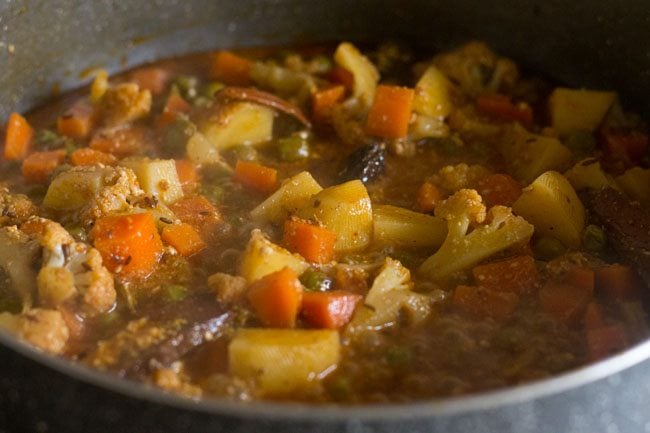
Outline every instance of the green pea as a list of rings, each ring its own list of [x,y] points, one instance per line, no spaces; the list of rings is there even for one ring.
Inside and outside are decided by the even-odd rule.
[[[202,95],[208,98],[212,99],[218,91],[222,90],[225,86],[223,83],[219,82],[210,82],[205,85],[202,90]]]
[[[309,269],[301,275],[300,279],[306,290],[311,291],[325,291],[329,290],[332,286],[333,282],[324,272],[314,269]]]
[[[586,227],[583,231],[582,236],[583,244],[586,250],[595,253],[602,252],[605,248],[607,241],[605,233],[602,228],[596,225],[591,224]]]
[[[567,248],[558,240],[554,238],[548,237],[542,237],[535,243],[533,249],[537,258],[544,261],[548,261],[557,257],[565,253]]]
[[[258,159],[257,150],[253,147],[249,145],[238,145],[232,149],[233,154],[235,155],[236,159],[244,161],[254,161]]]
[[[83,242],[87,241],[87,236],[85,230],[79,225],[72,225],[74,226],[70,226],[66,227],[66,229],[70,235],[72,235],[74,238]]]
[[[278,140],[277,147],[280,157],[283,161],[292,162],[304,159],[309,157],[310,150],[308,141],[304,138],[298,135],[288,137]]]
[[[188,290],[185,286],[177,284],[169,284],[164,286],[163,285],[163,290],[167,299],[173,302],[179,301],[184,299],[188,295]]]
[[[176,77],[173,83],[176,89],[180,92],[182,96],[188,99],[194,99],[197,95],[197,89],[199,82],[197,78],[193,76],[184,75],[180,75]]]

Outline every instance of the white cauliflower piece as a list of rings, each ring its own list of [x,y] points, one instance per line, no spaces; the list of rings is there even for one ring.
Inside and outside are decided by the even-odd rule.
[[[151,92],[145,89],[141,90],[137,84],[133,83],[123,83],[107,89],[100,102],[104,123],[108,126],[114,126],[136,120],[145,116],[150,113],[152,100]]]
[[[480,165],[470,165],[463,163],[455,165],[449,165],[440,169],[437,174],[433,176],[431,180],[437,185],[451,192],[455,192],[461,189],[472,188],[476,185],[479,180],[484,178],[491,174],[488,169]]]
[[[63,315],[60,311],[36,308],[19,315],[12,315],[8,313],[0,313],[0,328],[4,328],[16,336],[41,350],[51,354],[57,355],[63,353],[69,337],[70,333],[65,321]]]
[[[487,214],[480,195],[473,189],[462,189],[447,199],[436,208],[436,216],[443,218],[447,221],[448,233],[446,238],[439,250],[425,261],[419,269],[419,273],[434,280],[443,280],[460,271],[468,269],[491,256],[512,246],[527,242],[533,234],[534,227],[521,217],[513,215],[509,207],[501,206],[494,206]],[[469,232],[470,224],[479,225]]]

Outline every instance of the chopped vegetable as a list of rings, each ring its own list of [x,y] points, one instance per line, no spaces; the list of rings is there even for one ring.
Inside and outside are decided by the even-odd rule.
[[[515,293],[504,291],[496,291],[482,287],[466,286],[460,285],[454,291],[452,297],[452,303],[454,307],[465,313],[482,318],[488,317],[500,321],[508,319],[512,314],[516,308],[519,302],[519,296]]]
[[[578,321],[588,304],[592,299],[593,293],[593,289],[579,286],[573,286],[568,283],[556,282],[549,282],[540,290],[538,296],[541,307],[547,313],[559,321],[569,324],[574,324]]]
[[[581,243],[581,236],[585,223],[585,210],[574,189],[565,177],[555,171],[549,171],[540,176],[530,185],[524,189],[522,194],[512,207],[513,211],[524,218],[535,226],[536,234],[556,238],[568,247],[575,248],[579,247]]]
[[[587,90],[577,90],[565,88],[556,88],[550,96],[548,102],[551,121],[551,126],[561,135],[568,134],[580,130],[594,132],[599,125],[617,97],[616,93],[610,92]]]
[[[373,209],[373,243],[380,246],[390,245],[403,248],[431,248],[439,247],[444,240],[447,232],[446,223],[443,219],[402,208],[389,205],[375,205]]]
[[[336,233],[324,228],[296,218],[289,218],[284,225],[284,243],[288,249],[299,254],[310,262],[319,263],[326,263],[332,261],[334,257],[334,246],[336,242]]]
[[[355,180],[327,188],[314,195],[306,206],[299,209],[296,215],[304,219],[319,221],[326,228],[336,234],[337,238],[334,251],[339,252],[359,251],[369,245],[372,239],[373,226],[371,202],[366,189],[361,181]]]
[[[131,158],[120,161],[120,165],[127,167],[133,170],[141,187],[147,195],[155,197],[166,204],[172,203],[183,197],[183,192],[176,168],[175,161],[170,159],[166,160],[158,159],[153,160],[148,158]]]
[[[509,97],[501,94],[485,94],[479,96],[476,100],[476,106],[478,111],[499,120],[506,121],[513,121],[518,122],[523,126],[530,129],[533,123],[533,112],[531,108],[528,104],[524,103],[515,104]]]
[[[134,214],[103,217],[97,220],[91,232],[94,247],[101,253],[105,265],[110,271],[125,277],[145,277],[153,272],[163,252],[163,247],[153,216],[149,213]]]
[[[278,224],[282,223],[289,215],[294,214],[300,209],[308,205],[312,196],[322,191],[322,187],[316,182],[309,172],[304,171],[284,181],[277,191],[276,191],[263,202],[251,211],[251,217],[256,220],[261,221],[269,221]]]
[[[497,205],[508,206],[512,206],[521,195],[522,191],[521,185],[513,178],[506,174],[492,174],[478,181],[476,187],[477,191],[481,196],[487,208]]]
[[[591,223],[590,225],[586,226],[582,234],[582,243],[586,250],[595,253],[600,253],[605,249],[607,242],[606,236],[604,230],[600,227]]]
[[[236,376],[255,381],[261,394],[268,396],[289,396],[303,393],[308,394],[339,362],[341,351],[338,333],[333,330],[289,330],[267,329],[242,329],[237,332],[228,347],[230,372]]]
[[[639,131],[631,131],[608,128],[603,131],[601,135],[601,144],[604,151],[608,158],[624,162],[628,167],[639,163],[647,153],[649,140],[647,133]]]
[[[344,291],[339,291],[317,292],[313,291],[304,293],[302,303],[301,314],[305,321],[312,327],[328,329],[338,329],[344,326],[350,321],[358,303],[362,300],[362,296]]]
[[[621,351],[628,346],[628,337],[624,327],[620,324],[614,324],[588,330],[586,336],[589,355],[592,360],[598,360],[617,352]]]
[[[610,175],[604,172],[599,161],[594,158],[588,158],[578,162],[564,174],[576,191],[584,190],[588,188],[598,190],[609,187],[618,188],[615,182]]]
[[[366,130],[369,134],[383,138],[394,139],[405,137],[408,131],[408,126],[411,116],[411,112],[414,94],[413,89],[395,86],[379,85],[376,90],[366,123]]]
[[[451,112],[453,105],[450,94],[452,89],[452,85],[442,72],[434,66],[429,66],[420,78],[415,87],[413,105],[413,109],[416,113],[431,117],[445,117]]]
[[[32,183],[47,183],[51,174],[53,173],[58,166],[64,162],[66,154],[64,150],[52,150],[54,151],[38,152],[32,153],[23,160],[22,167],[22,173],[26,181]]]
[[[303,137],[299,135],[295,135],[278,140],[277,146],[281,161],[293,162],[305,159],[309,157],[309,142]]]
[[[254,282],[248,289],[247,297],[255,314],[262,324],[269,327],[282,328],[291,328],[295,326],[295,322],[301,305],[303,294],[303,290],[297,275],[289,266],[282,269],[266,275]]]
[[[27,156],[31,149],[34,133],[32,128],[24,117],[19,114],[14,112],[10,116],[7,122],[4,146],[4,151],[3,155],[5,160],[22,160]]]
[[[114,129],[103,129],[96,132],[90,140],[89,147],[96,150],[111,154],[119,158],[121,158],[139,153],[142,149],[147,140],[146,134],[142,128],[135,126],[126,126]]]
[[[616,178],[616,183],[629,197],[646,205],[650,205],[650,168],[642,168],[637,166],[629,169]]]
[[[539,276],[535,262],[531,256],[524,255],[487,264],[476,266],[472,272],[477,285],[481,286],[493,291],[514,293],[520,295],[535,289],[539,281]]]
[[[363,106],[369,107],[373,99],[379,77],[379,73],[373,64],[363,55],[359,51],[355,46],[346,42],[342,42],[337,48],[334,54],[334,59],[338,66],[351,73],[353,78],[353,97],[357,99]],[[345,74],[340,75],[345,76]]]
[[[345,87],[342,85],[334,85],[318,91],[312,94],[312,116],[315,122],[324,123],[328,122],[331,118],[332,111],[335,105],[341,102],[345,95]]]
[[[211,78],[225,83],[229,85],[248,85],[251,80],[250,74],[251,70],[251,62],[247,59],[228,51],[220,51],[215,53],[212,59],[210,74]]]
[[[80,148],[70,154],[70,163],[74,166],[90,166],[103,164],[111,166],[116,164],[117,158],[111,154],[89,148]]]
[[[162,240],[174,247],[182,256],[188,257],[196,254],[206,248],[206,245],[202,238],[192,226],[186,223],[179,224],[169,224],[164,227],[161,236]]]
[[[91,84],[90,93],[90,101],[94,104],[99,103],[104,95],[106,91],[109,87],[108,73],[105,69],[101,69],[97,71]]]
[[[274,244],[265,237],[260,230],[252,230],[251,238],[241,259],[240,268],[240,274],[249,282],[253,282],[267,275],[275,272],[287,267],[291,268],[298,276],[310,266],[301,256],[292,253]]]
[[[428,213],[433,212],[438,204],[443,200],[442,194],[438,188],[431,182],[424,182],[421,186],[418,191],[415,205],[417,210],[421,212]]]
[[[215,230],[223,221],[219,212],[210,201],[203,196],[197,195],[183,198],[169,205],[170,210],[183,222],[190,224],[204,239],[208,239]]]
[[[307,291],[313,291],[322,292],[330,290],[333,284],[333,280],[329,277],[324,272],[311,268],[303,273],[300,277],[300,280],[304,287]]]
[[[585,329],[588,330],[599,328],[605,326],[605,321],[604,314],[602,308],[600,304],[592,300],[588,305],[585,311],[583,320]]]
[[[177,92],[172,91],[169,95],[162,111],[156,119],[155,122],[157,127],[161,128],[171,124],[182,114],[186,114],[190,113],[192,108],[190,104]]]
[[[533,226],[520,217],[512,215],[509,208],[501,206],[492,207],[486,217],[486,210],[477,191],[464,189],[457,192],[436,208],[436,216],[447,221],[448,234],[439,250],[422,264],[418,270],[421,274],[435,280],[443,280],[448,278],[456,272],[468,269],[491,256],[512,246],[525,243],[529,240],[533,232]],[[468,233],[470,224],[483,224]]]
[[[249,189],[255,191],[263,193],[269,193],[275,191],[277,184],[277,170],[272,168],[263,166],[256,163],[238,160],[235,167],[234,179]]]
[[[174,161],[179,181],[182,187],[185,188],[189,186],[193,186],[197,184],[199,180],[199,176],[196,165],[191,161],[183,159],[178,159]]]
[[[77,139],[84,139],[88,137],[94,126],[96,119],[96,115],[93,107],[85,105],[77,104],[57,120],[57,131],[61,135]]]
[[[199,130],[216,149],[220,151],[240,145],[257,145],[267,142],[272,138],[273,126],[275,116],[273,110],[263,106],[246,102],[235,102],[219,107],[218,111],[204,122],[199,124]]]
[[[136,83],[141,88],[149,91],[154,95],[161,95],[165,90],[170,77],[169,72],[163,68],[159,67],[146,67],[144,68],[140,68],[130,73],[130,80]]]

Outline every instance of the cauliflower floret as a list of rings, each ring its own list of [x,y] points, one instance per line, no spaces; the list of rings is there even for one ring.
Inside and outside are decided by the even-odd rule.
[[[472,41],[453,51],[441,54],[435,57],[433,62],[439,69],[462,89],[467,95],[473,98],[484,92],[489,91],[507,90],[513,87],[519,77],[516,65],[509,59],[498,57],[484,42]]]
[[[431,181],[437,185],[449,191],[454,192],[461,189],[472,188],[476,185],[477,182],[491,174],[489,170],[480,165],[470,165],[463,163],[459,164],[446,166],[439,170],[437,174],[432,177]]]
[[[370,330],[377,330],[397,324],[401,319],[405,319],[411,324],[417,323],[425,319],[431,312],[432,298],[426,295],[414,292],[409,270],[398,261],[387,257],[365,298],[364,303],[357,310],[347,329],[348,332],[353,334]]]
[[[60,354],[64,351],[70,333],[65,321],[63,315],[60,311],[36,308],[19,315],[12,315],[8,313],[0,313],[0,328],[6,329],[21,339],[42,350],[55,355]]]
[[[485,259],[511,246],[522,243],[527,242],[533,234],[534,227],[522,218],[513,215],[510,208],[503,206],[495,206],[486,214],[486,209],[479,194],[473,189],[462,189],[440,204],[436,209],[436,216],[443,218],[447,221],[448,233],[446,238],[439,250],[425,261],[419,269],[419,273],[434,280],[442,280],[450,277],[454,273],[468,269]],[[477,227],[468,233],[470,224],[482,224]]]
[[[150,112],[152,100],[151,94],[149,90],[141,90],[137,84],[133,83],[123,83],[106,90],[101,100],[101,106],[104,123],[108,126],[114,126],[136,120],[145,116]]]
[[[0,226],[13,225],[19,224],[29,217],[38,213],[38,209],[27,196],[20,194],[11,194],[7,188],[3,186],[0,186]]]
[[[23,231],[38,238],[42,249],[42,266],[37,277],[37,284],[40,304],[54,308],[66,300],[74,296],[80,295],[85,305],[89,306],[91,313],[108,311],[114,305],[116,298],[113,279],[109,271],[103,266],[101,256],[98,251],[83,243],[76,242],[68,232],[57,223],[46,219],[33,217],[21,227]]]

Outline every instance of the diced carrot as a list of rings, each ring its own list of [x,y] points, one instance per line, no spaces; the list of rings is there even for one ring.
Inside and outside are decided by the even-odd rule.
[[[519,300],[519,296],[513,293],[507,292],[498,292],[483,287],[458,285],[453,292],[452,299],[452,305],[464,313],[482,318],[489,317],[499,321],[508,319],[518,306]]]
[[[344,86],[347,91],[351,91],[354,86],[354,78],[353,74],[349,71],[339,66],[336,66],[330,70],[326,78],[331,82],[341,84]]]
[[[130,80],[138,84],[140,88],[148,90],[154,95],[158,95],[163,93],[169,80],[169,74],[165,69],[158,67],[144,67],[133,71],[130,75]]]
[[[305,321],[311,326],[316,328],[337,329],[347,324],[350,320],[358,303],[364,298],[360,295],[344,291],[331,291],[329,292],[305,292],[303,295],[301,314]]]
[[[81,148],[74,151],[70,156],[70,161],[73,166],[92,166],[101,164],[111,166],[117,162],[117,158],[111,154],[89,148]]]
[[[612,298],[617,300],[624,299],[631,299],[638,298],[640,294],[642,285],[639,277],[631,267],[619,264],[612,264],[601,267],[595,271],[595,281],[596,289],[599,293],[603,293]]]
[[[478,111],[494,118],[505,121],[515,121],[521,123],[524,127],[529,128],[533,125],[533,112],[531,107],[527,104],[523,102],[515,105],[508,96],[500,94],[485,94],[478,97],[476,101],[476,107]]]
[[[294,327],[301,303],[303,294],[302,286],[295,272],[286,266],[281,270],[270,274],[254,282],[248,290],[247,297],[260,322],[266,326],[281,328],[290,328]]]
[[[564,281],[571,286],[579,288],[588,292],[593,292],[595,285],[595,275],[594,271],[588,268],[584,267],[574,267],[567,272],[564,278]]]
[[[605,326],[605,320],[602,308],[596,301],[591,301],[588,305],[585,311],[583,319],[585,329],[589,330]]]
[[[345,94],[345,87],[342,85],[334,85],[318,91],[312,94],[312,114],[314,121],[324,123],[330,120],[332,111],[335,105],[342,101]]]
[[[211,67],[210,78],[221,81],[229,85],[245,86],[251,83],[250,73],[252,64],[249,60],[228,51],[219,51],[213,55]]]
[[[269,193],[276,189],[277,183],[277,170],[272,168],[263,166],[257,163],[238,160],[235,167],[234,179],[246,187],[252,190],[264,193]]]
[[[108,216],[97,219],[90,235],[94,239],[93,244],[102,256],[104,264],[110,271],[128,277],[146,277],[154,270],[163,252],[163,245],[157,230],[154,218],[149,212],[135,214]]]
[[[533,257],[525,255],[495,262],[477,266],[472,271],[477,285],[479,285],[491,290],[502,292],[508,292],[518,294],[529,293],[537,288],[539,276]]]
[[[66,153],[63,149],[43,152],[34,152],[25,158],[22,164],[22,173],[26,181],[32,183],[47,183],[51,174],[52,174],[57,167],[65,161]]]
[[[165,226],[162,231],[162,240],[166,242],[177,250],[182,256],[189,257],[201,251],[206,248],[206,245],[197,231],[190,225],[186,223],[182,223],[180,224],[170,224]]]
[[[496,205],[511,206],[518,199],[522,192],[522,187],[520,183],[510,176],[506,174],[493,174],[481,179],[477,183],[477,191],[481,196],[485,205],[489,208]]]
[[[436,207],[442,200],[443,196],[440,190],[433,183],[429,182],[424,182],[419,189],[417,194],[415,206],[416,210],[426,213],[430,213],[434,211]]]
[[[113,129],[104,129],[96,132],[91,139],[89,146],[90,148],[114,155],[119,158],[121,158],[139,153],[149,140],[148,134],[143,128],[135,126]]]
[[[14,112],[9,117],[6,127],[6,132],[4,146],[4,160],[22,160],[27,156],[31,149],[34,133],[32,128],[24,117],[19,114]]]
[[[155,127],[161,128],[167,126],[175,121],[179,114],[186,114],[191,111],[192,107],[178,92],[171,92],[167,99],[162,111],[155,120]]]
[[[221,223],[222,220],[219,212],[208,199],[200,195],[186,196],[168,206],[181,221],[190,225],[200,234],[203,239],[207,239],[212,236],[216,229]]]
[[[596,360],[601,359],[620,351],[624,349],[628,346],[628,337],[625,328],[620,324],[612,324],[614,325],[604,326],[599,328],[588,330],[586,337],[589,355],[592,360]]]
[[[97,116],[95,111],[92,106],[83,104],[77,104],[57,119],[57,129],[59,134],[76,139],[84,139],[88,137],[95,125]]]
[[[548,314],[552,316],[559,321],[572,325],[576,324],[588,304],[591,300],[594,292],[580,287],[575,287],[565,283],[550,281],[540,291],[538,296],[542,309]]]
[[[649,143],[648,134],[640,131],[610,128],[601,131],[600,143],[608,158],[625,162],[629,166],[633,166],[640,162],[647,152]]]
[[[379,85],[376,90],[366,123],[366,133],[383,138],[394,139],[405,137],[408,131],[408,126],[411,116],[411,111],[414,94],[413,89],[403,87],[386,85]]]
[[[180,183],[183,187],[194,186],[198,182],[199,178],[196,166],[193,162],[185,159],[180,160],[175,160],[176,168]]]
[[[291,218],[286,220],[284,227],[284,243],[289,250],[296,252],[309,261],[317,263],[326,263],[332,261],[334,257],[334,246],[336,242],[336,233],[324,228],[296,218]]]

